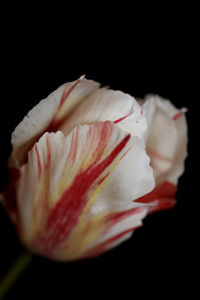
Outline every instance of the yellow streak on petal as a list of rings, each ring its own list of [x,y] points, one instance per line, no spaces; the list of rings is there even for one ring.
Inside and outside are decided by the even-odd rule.
[[[106,187],[109,182],[109,179],[112,173],[115,169],[119,163],[121,159],[121,157],[114,162],[112,166],[109,170],[109,174],[103,182],[96,187],[93,191],[89,191],[88,196],[88,201],[79,219],[78,223],[71,233],[69,240],[66,246],[66,250],[60,251],[60,258],[63,259],[67,258],[72,260],[80,257],[87,251],[92,243],[96,240],[101,237],[106,228],[105,220],[106,216],[111,212],[108,210],[97,215],[91,217],[87,219],[91,208],[97,197]]]
[[[32,240],[37,232],[39,228],[40,230],[44,225],[47,219],[48,214],[47,205],[48,207],[49,191],[49,177],[47,172],[46,174],[42,175],[40,179],[36,184],[35,187],[35,191],[33,199],[32,217],[31,228],[29,228],[29,230],[24,233],[23,238],[24,241],[27,242]]]
[[[57,185],[55,192],[49,198],[49,204],[52,208],[55,205],[60,198],[64,191],[68,189],[72,183],[75,177],[82,172],[83,172],[90,166],[92,162],[96,160],[98,156],[98,152],[96,155],[96,152],[92,152],[90,148],[88,146],[87,152],[84,152],[84,159],[81,157],[75,162],[68,160],[64,169],[64,171]],[[102,161],[112,152],[113,148],[110,147],[110,149],[105,151],[104,152],[101,157],[101,159],[99,163]]]
[[[72,96],[69,95],[68,99],[64,102],[61,108],[56,115],[56,120],[61,120],[65,118],[72,112],[74,108],[78,103],[79,101],[76,100],[81,100],[83,99],[79,99],[76,95]]]
[[[71,161],[67,161],[66,166],[62,175],[62,176],[57,184],[56,188],[54,192],[49,199],[49,204],[52,208],[55,205],[62,195],[64,191],[65,191],[70,187],[74,180],[77,174],[78,174],[82,171],[82,163],[80,158],[76,163],[75,163]]]

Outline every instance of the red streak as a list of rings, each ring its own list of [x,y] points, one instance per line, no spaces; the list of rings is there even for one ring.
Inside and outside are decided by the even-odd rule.
[[[49,135],[46,135],[46,139],[47,153],[47,157],[45,161],[45,170],[48,170],[49,168],[51,157],[51,152],[50,139]]]
[[[59,104],[57,111],[53,117],[53,118],[47,126],[47,127],[42,130],[39,134],[35,136],[32,142],[28,147],[26,152],[28,153],[29,150],[33,147],[34,143],[38,141],[39,137],[40,137],[46,132],[56,132],[59,128],[61,125],[63,121],[63,119],[61,119],[57,120],[57,115],[59,111],[70,94],[73,90],[78,84],[81,80],[80,78],[78,81],[76,81],[74,85],[66,92],[64,91]],[[24,163],[27,159],[27,155],[24,155],[23,160]]]
[[[107,247],[112,243],[123,236],[124,235],[129,232],[131,232],[136,229],[142,226],[143,225],[138,225],[138,226],[126,230],[119,234],[112,237],[101,243],[89,250],[86,254],[86,257],[84,254],[84,258],[97,256],[107,251]],[[106,218],[105,223],[108,223],[108,226],[103,234],[106,234],[111,230],[113,226],[122,221],[122,220],[135,214],[137,214],[141,212],[147,208],[134,208],[126,211],[114,213],[111,214]]]
[[[34,145],[34,146],[36,153],[37,158],[38,172],[38,180],[40,178],[42,171],[41,163],[39,154],[37,144]]]
[[[71,140],[70,149],[67,159],[67,162],[71,161],[74,162],[76,158],[77,153],[78,141],[79,131],[79,127],[77,127],[73,132]]]
[[[94,152],[95,153],[97,154],[97,158],[96,159],[93,163],[94,164],[96,164],[101,158],[105,149],[107,146],[109,142],[113,131],[113,127],[111,122],[107,121],[109,122],[105,122],[101,131],[101,133],[99,137],[99,141]],[[94,134],[93,137],[94,141],[92,141],[91,145],[96,142],[96,137]],[[94,126],[98,131],[98,127],[99,125],[97,122]],[[89,131],[90,135],[93,133]]]
[[[103,176],[98,182],[98,186],[99,185],[104,182],[105,179],[109,176],[110,172],[109,172]]]
[[[142,203],[152,203],[156,201],[159,202],[154,206],[153,206],[149,209],[149,213],[155,212],[161,210],[168,209],[174,206],[176,202],[175,200],[175,196],[177,191],[177,186],[172,183],[165,181],[167,182],[165,182],[158,186],[151,192],[144,196],[135,200],[135,202]]]
[[[182,111],[180,111],[171,118],[175,121],[182,115]]]
[[[48,131],[49,132],[54,132],[58,130],[58,129],[61,125],[63,120],[57,120],[56,116],[62,107],[66,100],[69,96],[70,94],[79,83],[82,80],[79,80],[81,79],[77,80],[73,86],[66,92],[64,91],[61,99],[59,105],[58,109],[54,117],[51,122],[48,126],[44,131],[44,132]]]
[[[76,158],[78,146],[79,128],[80,127],[77,127],[75,132],[75,136],[74,147],[72,158],[72,160],[74,163]]]
[[[153,206],[149,209],[148,214],[156,212],[163,210],[166,210],[174,207],[176,203],[176,199],[174,198],[161,198],[163,199],[159,199],[158,204],[154,206]]]
[[[158,202],[158,204],[149,209],[149,213],[152,213],[161,210],[168,209],[174,206],[175,204],[175,198],[174,198],[177,191],[177,187],[173,184],[169,182],[164,182],[164,183],[157,187],[150,193],[138,199],[134,202],[145,203],[153,203],[156,199]],[[83,258],[95,257],[107,251],[108,246],[118,239],[129,232],[131,232],[138,228],[142,226],[143,225],[139,225],[139,226],[132,228],[128,229],[109,239],[103,242],[89,250]],[[139,213],[140,211],[144,209],[145,208],[136,208],[131,210],[123,212],[116,213],[109,216],[109,217],[111,221],[111,227],[123,219],[135,213]]]
[[[141,227],[143,225],[138,225],[140,226],[130,228],[114,236],[103,242],[92,248],[85,254],[83,258],[88,258],[95,257],[101,254],[102,254],[108,250],[109,245],[116,241],[125,235],[130,232],[132,232],[137,229]]]
[[[143,103],[141,106],[141,112],[140,112],[142,116],[143,112]]]
[[[40,246],[39,247],[43,254],[49,255],[57,245],[60,243],[67,240],[68,237],[74,227],[77,224],[79,216],[80,216],[87,202],[88,198],[87,192],[91,188],[95,188],[96,184],[99,184],[96,181],[100,175],[113,161],[126,145],[131,136],[129,135],[122,140],[110,154],[109,156],[105,158],[102,162],[97,165],[93,162],[86,170],[78,174],[71,185],[63,194],[55,206],[50,213],[49,217],[44,230],[38,237],[36,241],[36,247]]]
[[[108,216],[108,220],[110,224],[109,223],[109,228],[108,228],[109,230],[117,223],[128,217],[133,216],[131,215],[137,214],[143,211],[146,208],[139,207],[141,208],[135,208],[125,211],[115,213],[111,214]]]
[[[131,115],[133,112],[130,112],[130,113],[121,118],[114,121],[114,124],[116,124],[122,121]]]
[[[66,100],[67,98],[76,86],[79,84],[80,80],[81,79],[77,80],[73,86],[66,92],[64,90],[64,92],[61,99],[58,110],[60,109]]]

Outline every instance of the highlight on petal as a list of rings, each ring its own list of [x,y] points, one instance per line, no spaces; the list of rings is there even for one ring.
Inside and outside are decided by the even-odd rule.
[[[98,121],[104,121],[108,120],[114,122],[117,126],[133,135],[143,138],[144,132],[146,129],[146,121],[144,115],[141,114],[141,108],[134,98],[128,94],[124,93],[120,91],[109,90],[106,88],[98,89],[93,93],[84,101],[82,101],[75,111],[71,115],[62,125],[59,129],[66,135],[75,127],[80,124],[91,124]]]
[[[146,133],[145,134],[145,139],[147,152],[151,159],[151,165],[154,171],[154,174],[156,178],[157,184],[168,181],[174,184],[177,184],[178,179],[184,170],[184,161],[187,155],[187,128],[186,119],[184,114],[187,109],[178,109],[167,100],[155,95],[147,96],[145,103],[143,105],[143,110],[148,124]]]
[[[145,152],[144,144],[138,137],[132,137],[111,122],[98,122],[91,125],[78,126],[66,137],[59,131],[55,133],[45,133],[29,152],[27,163],[21,167],[21,176],[17,188],[17,202],[19,214],[19,229],[23,242],[35,252],[50,258],[60,260],[71,260],[86,257],[90,250],[95,254],[95,247],[99,244],[102,252],[128,237],[135,227],[141,225],[141,221],[148,211],[146,205],[137,203],[133,200],[144,195],[152,190],[154,186],[154,180],[152,170],[149,165],[149,159]]]
[[[32,109],[28,113],[24,118],[21,123],[17,126],[12,134],[12,141],[13,150],[10,161],[10,166],[19,166],[24,163],[26,159],[27,153],[42,134],[46,131],[54,132],[58,129],[60,125],[70,114],[81,101],[90,94],[94,92],[99,86],[99,83],[95,82],[91,80],[86,80],[83,76],[75,81],[64,84],[52,93],[46,98],[42,100]]]

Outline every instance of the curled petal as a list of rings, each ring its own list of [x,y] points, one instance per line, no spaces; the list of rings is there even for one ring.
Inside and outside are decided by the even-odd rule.
[[[19,213],[19,229],[23,242],[35,252],[53,259],[62,260],[71,260],[83,257],[99,243],[103,252],[121,240],[123,235],[127,237],[129,232],[139,225],[146,212],[143,204],[139,204],[132,200],[151,191],[155,185],[152,171],[149,165],[149,159],[145,152],[143,141],[136,137],[132,137],[111,122],[106,122],[99,122],[89,126],[85,125],[76,127],[66,138],[60,131],[53,133],[45,133],[28,154],[28,162],[21,167],[21,175],[17,190],[17,202]]]
[[[100,86],[98,83],[91,80],[87,80],[82,76],[81,78],[75,81],[67,83],[61,86],[47,97],[47,98],[40,101],[38,105],[33,108],[16,128],[12,134],[12,141],[13,150],[10,161],[10,166],[19,166],[26,161],[27,153],[42,134],[46,131],[54,132],[57,131],[60,125],[69,115],[73,111],[80,101],[86,97]]]
[[[146,117],[148,125],[145,137],[146,146],[147,152],[151,159],[151,165],[153,169],[157,184],[167,181],[177,184],[178,179],[184,170],[184,162],[187,155],[187,130],[186,119],[184,113],[187,109],[178,109],[174,106],[169,101],[153,95],[154,96],[148,96],[146,101],[143,106],[143,110]]]
[[[65,121],[59,129],[66,135],[75,127],[80,124],[90,124],[99,121],[104,121],[108,120],[114,122],[117,126],[133,135],[137,136],[141,138],[143,137],[146,126],[146,121],[144,117],[141,113],[141,108],[134,98],[128,94],[124,93],[120,91],[109,90],[105,88],[102,88],[97,90],[81,103],[70,117],[70,118]]]

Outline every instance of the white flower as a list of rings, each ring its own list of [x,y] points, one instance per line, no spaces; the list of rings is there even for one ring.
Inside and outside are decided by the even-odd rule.
[[[76,81],[64,84],[33,108],[16,128],[12,135],[12,142],[13,150],[10,157],[9,166],[11,177],[7,190],[3,193],[5,205],[18,230],[20,237],[24,244],[34,252],[52,259],[65,261],[85,258],[98,255],[117,245],[131,236],[132,232],[138,227],[142,225],[142,220],[148,213],[162,208],[163,199],[151,195],[167,182],[175,187],[178,178],[183,171],[183,164],[186,154],[186,125],[183,110],[179,111],[168,102],[153,96],[141,105],[131,96],[120,91],[115,91],[104,88],[100,88],[98,83],[82,77]],[[154,175],[156,180],[156,189],[155,184]]]

